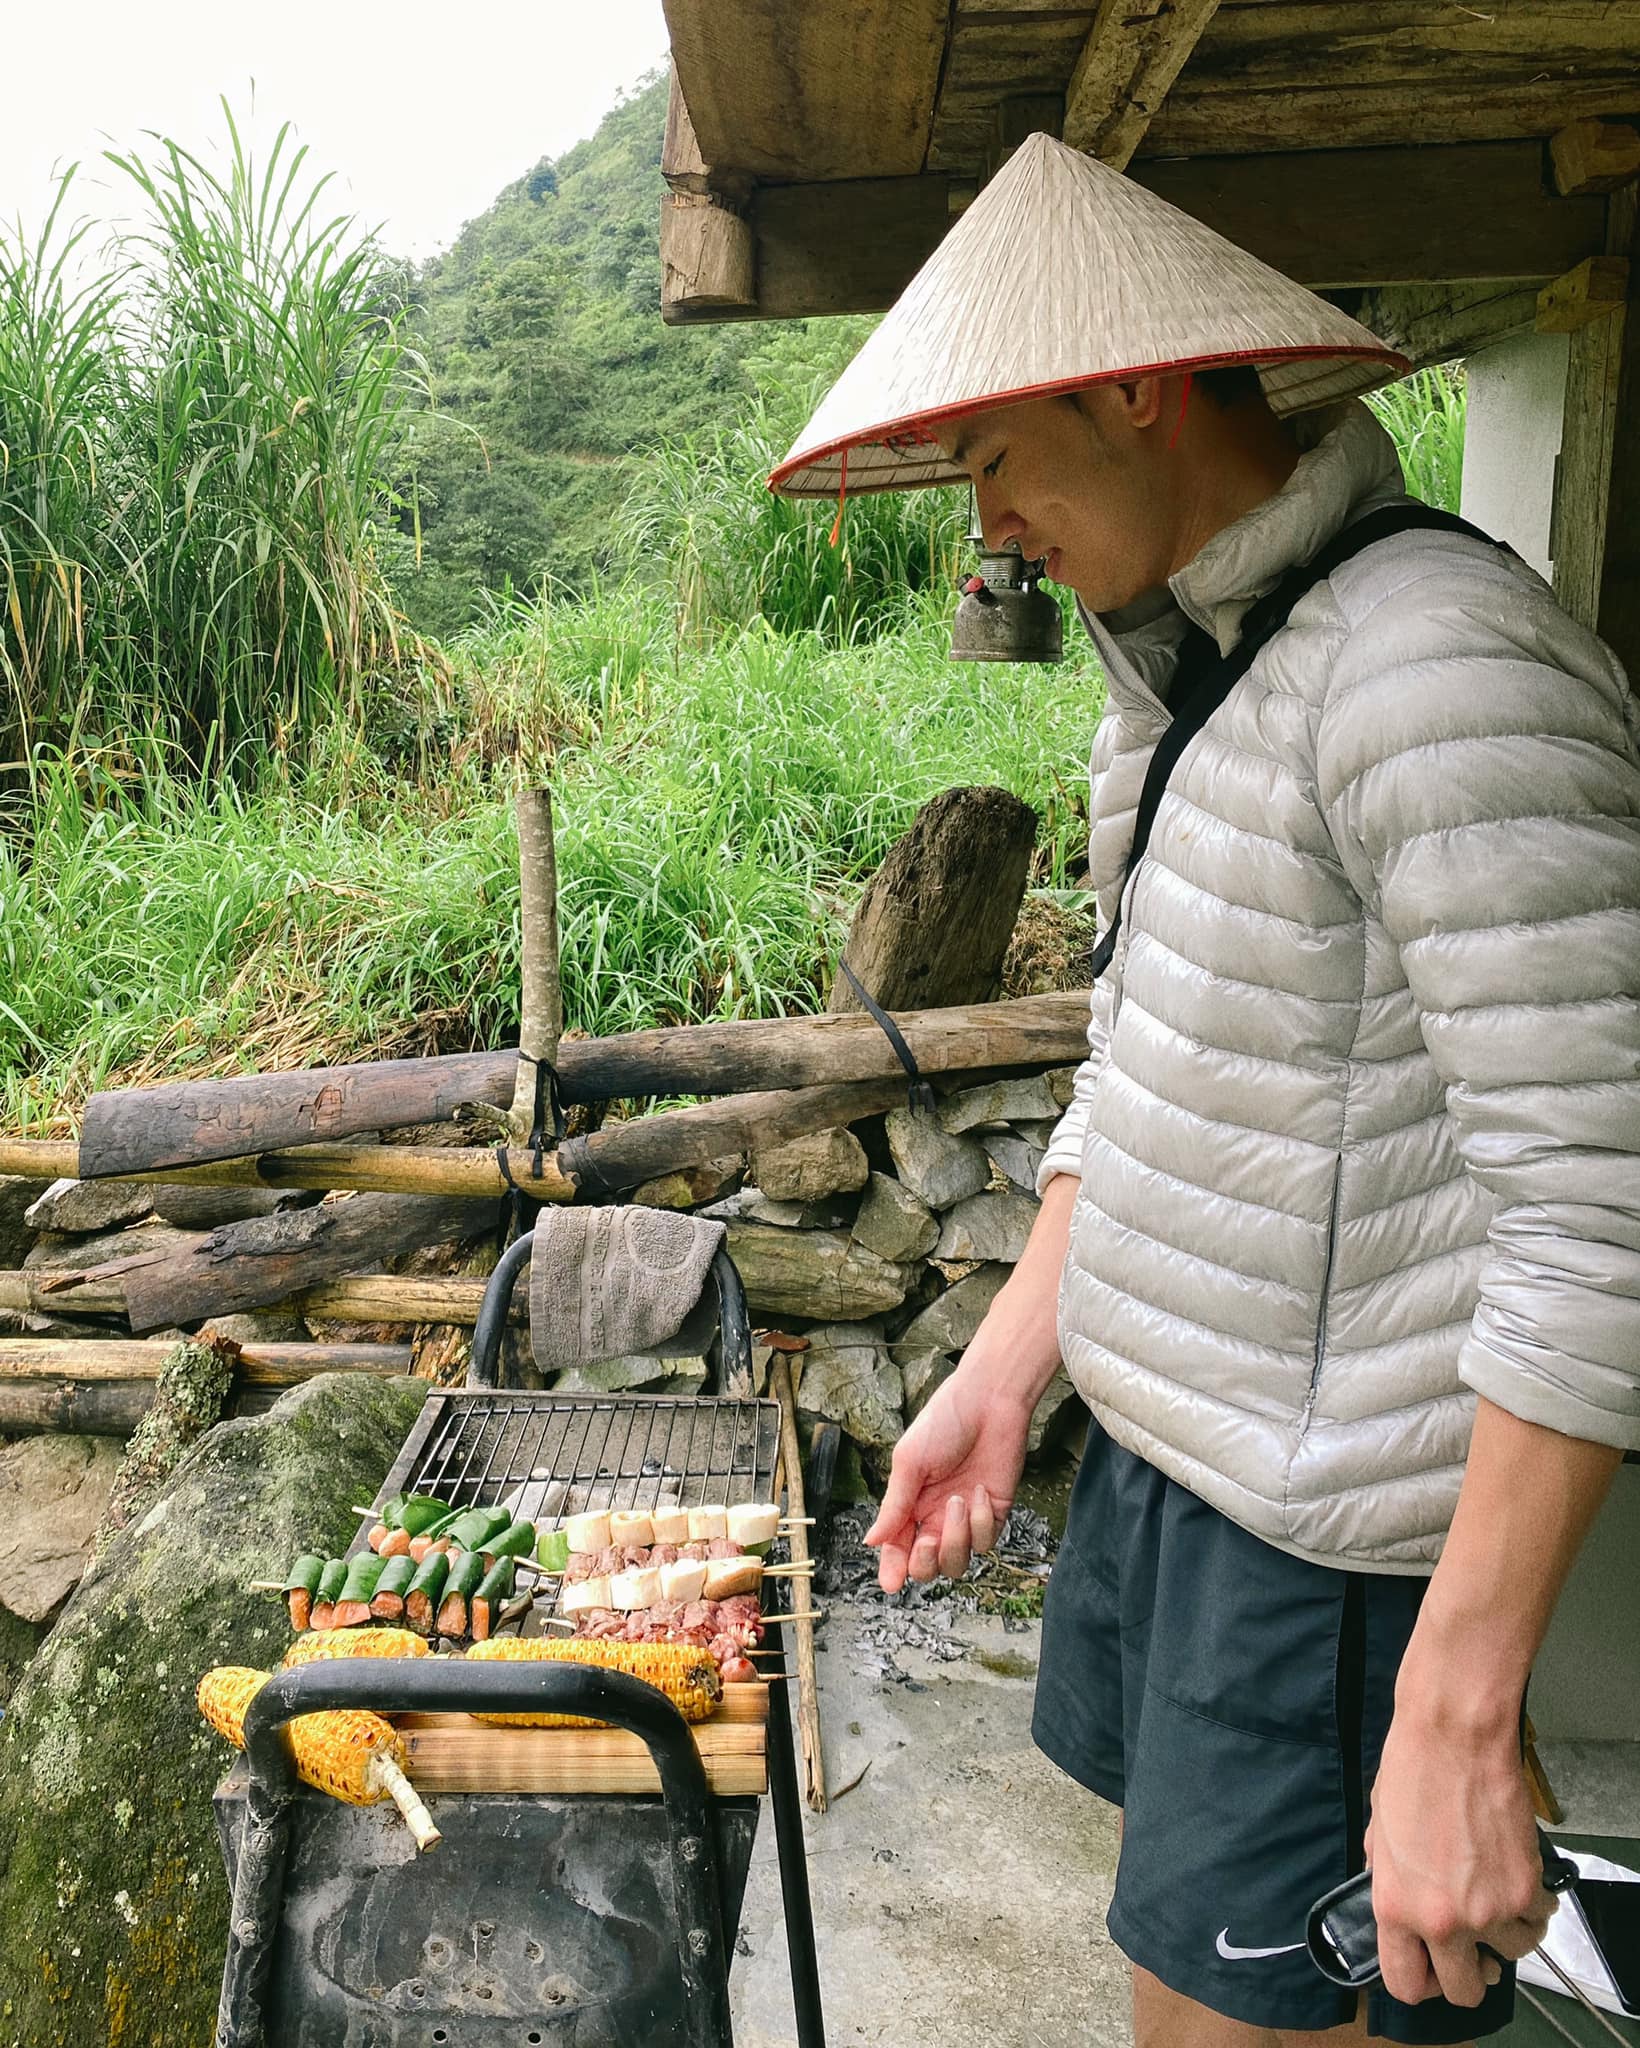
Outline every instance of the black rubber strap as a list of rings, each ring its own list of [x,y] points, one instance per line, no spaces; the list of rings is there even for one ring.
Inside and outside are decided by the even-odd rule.
[[[543,1176],[549,1122],[552,1130],[552,1148],[557,1151],[567,1128],[556,1067],[548,1060],[535,1060],[531,1132],[528,1142],[532,1152],[532,1177],[538,1182]],[[509,1192],[501,1197],[501,1211],[498,1221],[498,1247],[527,1231],[542,1205],[537,1197],[527,1195],[513,1176],[509,1160],[509,1138],[503,1137],[496,1145],[497,1166]]]
[[[1114,956],[1121,926],[1121,900],[1147,848],[1155,818],[1170,778],[1186,748],[1250,668],[1264,646],[1283,627],[1301,599],[1354,556],[1381,541],[1407,531],[1430,530],[1461,534],[1498,547],[1491,537],[1460,517],[1414,502],[1385,507],[1346,526],[1308,562],[1289,571],[1270,592],[1247,608],[1238,645],[1221,657],[1212,639],[1193,623],[1182,641],[1170,700],[1171,722],[1152,754],[1136,808],[1134,840],[1118,895],[1117,911],[1091,958],[1092,979],[1098,980]]]
[[[923,1078],[911,1048],[891,1016],[873,999],[845,960],[839,959],[839,968],[867,1012],[884,1032],[911,1081],[907,1099],[910,1108],[932,1113],[935,1107],[935,1097],[931,1085]]]

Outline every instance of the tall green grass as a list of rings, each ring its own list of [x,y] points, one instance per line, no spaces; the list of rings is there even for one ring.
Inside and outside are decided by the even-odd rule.
[[[194,764],[219,766],[246,742],[287,747],[339,713],[358,717],[377,677],[398,667],[403,652],[377,547],[419,382],[400,275],[351,218],[328,210],[326,184],[283,128],[259,161],[225,108],[227,146],[221,171],[167,141],[109,159],[129,182],[145,216],[89,282],[77,283],[87,243],[68,217],[69,179],[40,237],[0,236],[0,759],[28,761],[38,745],[147,736],[179,746]]]
[[[1461,366],[1442,365],[1423,370],[1371,395],[1367,401],[1397,443],[1409,492],[1431,506],[1454,513],[1459,510],[1466,417],[1466,387]]]

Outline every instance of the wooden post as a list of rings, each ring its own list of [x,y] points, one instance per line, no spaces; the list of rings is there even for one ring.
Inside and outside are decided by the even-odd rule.
[[[554,830],[550,791],[543,789],[519,791],[517,809],[521,888],[521,978],[520,1047],[510,1119],[513,1140],[521,1146],[530,1143],[535,1121],[540,1069],[556,1065],[563,1024]]]
[[[805,1767],[807,1800],[813,1811],[825,1812],[828,1804],[818,1697],[818,1679],[812,1619],[794,1622],[799,1697],[798,1724]],[[787,1515],[792,1518],[791,1551],[796,1562],[809,1562],[801,1453],[796,1424],[796,1399],[790,1359],[778,1348],[771,1359],[770,1386],[780,1408],[781,1458],[787,1498]]]
[[[893,1012],[929,1004],[984,1002],[997,993],[1004,956],[1020,911],[1035,834],[1036,816],[1020,799],[998,788],[949,790],[924,806],[905,835],[891,849],[862,897],[842,958],[881,1007]],[[840,970],[828,995],[828,1011],[852,1011],[862,1007]]]
[[[1555,594],[1573,617],[1598,633],[1615,651],[1633,681],[1640,676],[1640,323],[1636,185],[1632,182],[1613,193],[1609,201],[1606,256],[1627,262],[1624,302],[1571,333],[1561,452],[1557,472],[1552,546]]]

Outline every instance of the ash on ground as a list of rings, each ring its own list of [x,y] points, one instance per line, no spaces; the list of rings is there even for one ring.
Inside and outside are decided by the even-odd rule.
[[[820,1597],[846,1599],[862,1617],[854,1666],[859,1674],[921,1690],[895,1658],[898,1651],[912,1649],[937,1662],[955,1662],[968,1656],[973,1646],[952,1632],[960,1617],[978,1612],[1001,1616],[1004,1628],[1025,1629],[1039,1614],[1057,1540],[1045,1517],[1016,1504],[991,1552],[972,1559],[961,1580],[937,1579],[927,1585],[910,1582],[897,1594],[886,1595],[877,1584],[878,1553],[864,1544],[863,1537],[875,1517],[876,1504],[868,1501],[833,1511],[818,1555],[814,1584]]]

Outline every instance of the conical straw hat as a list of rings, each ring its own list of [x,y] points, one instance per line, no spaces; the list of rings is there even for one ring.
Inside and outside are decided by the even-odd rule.
[[[1294,414],[1369,390],[1412,367],[1358,323],[1132,180],[1040,132],[1029,137],[943,240],[836,383],[770,481],[772,489],[794,496],[835,496],[843,485],[854,493],[966,481],[933,441],[932,428],[959,415],[1140,373],[1255,365],[1273,410]]]

